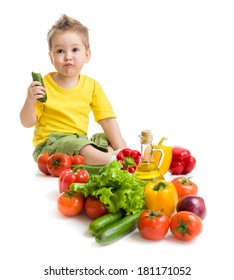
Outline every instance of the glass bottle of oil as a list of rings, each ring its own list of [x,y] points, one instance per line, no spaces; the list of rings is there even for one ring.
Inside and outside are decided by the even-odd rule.
[[[163,180],[164,178],[162,174],[161,174],[157,165],[154,161],[152,149],[152,144],[153,136],[151,130],[143,130],[140,135],[141,147],[141,158],[137,168],[135,172],[137,178],[146,181],[152,181]]]

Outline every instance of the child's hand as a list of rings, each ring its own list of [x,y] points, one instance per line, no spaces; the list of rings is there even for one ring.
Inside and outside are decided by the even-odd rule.
[[[35,103],[37,99],[42,98],[44,97],[45,93],[45,87],[42,86],[40,82],[36,81],[33,81],[30,85],[28,89],[28,92],[27,97],[30,102]]]

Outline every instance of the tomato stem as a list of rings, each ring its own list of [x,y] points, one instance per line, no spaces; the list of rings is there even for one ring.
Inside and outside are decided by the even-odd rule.
[[[153,219],[156,217],[158,217],[162,216],[162,212],[161,214],[162,209],[161,211],[156,211],[148,210],[148,215],[147,216]]]
[[[69,190],[64,192],[64,196],[67,197],[68,201],[73,197],[77,196],[77,192],[76,192],[72,190]]]
[[[64,166],[64,164],[61,164],[61,156],[56,157],[58,158],[53,158],[52,160],[52,164],[53,168],[60,166]]]
[[[188,183],[189,185],[189,181],[191,177],[188,177],[182,176],[180,180],[179,180],[181,184],[187,185]]]
[[[183,239],[184,237],[184,235],[187,234],[191,236],[192,236],[192,235],[189,230],[188,226],[190,222],[190,220],[189,220],[185,222],[183,222],[180,216],[178,216],[178,220],[179,224],[177,227],[172,230],[172,232],[179,231],[181,234]]]

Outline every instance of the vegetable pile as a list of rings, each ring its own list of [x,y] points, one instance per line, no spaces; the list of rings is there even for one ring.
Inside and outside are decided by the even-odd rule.
[[[157,145],[152,145],[155,149],[159,148],[164,150],[165,160],[164,164],[161,169],[164,174],[168,172],[175,176],[169,180],[161,179],[151,182],[140,180],[136,176],[135,171],[141,155],[138,151],[129,149],[124,149],[120,151],[115,160],[106,165],[89,165],[85,163],[85,159],[81,156],[70,156],[63,154],[56,154],[50,155],[46,153],[40,155],[37,160],[38,168],[41,172],[48,176],[58,177],[58,188],[59,194],[57,200],[57,208],[60,213],[67,217],[72,217],[85,214],[90,219],[89,230],[90,235],[94,237],[97,243],[103,245],[111,244],[121,238],[133,231],[137,230],[142,238],[150,240],[162,240],[166,235],[170,234],[176,239],[187,241],[193,240],[202,233],[203,221],[207,215],[205,201],[201,196],[198,196],[198,186],[187,176],[195,167],[196,160],[187,149],[182,148],[178,146],[172,147],[162,146],[162,141]],[[155,162],[159,156],[154,154]]]

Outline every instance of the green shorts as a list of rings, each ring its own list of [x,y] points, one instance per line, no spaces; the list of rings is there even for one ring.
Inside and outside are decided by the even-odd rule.
[[[97,133],[93,135],[89,140],[87,136],[88,135],[72,134],[63,134],[51,133],[49,136],[47,141],[37,145],[33,153],[33,157],[36,162],[38,157],[41,153],[47,152],[50,154],[58,153],[62,153],[70,155],[78,155],[81,148],[87,145],[91,145],[100,150],[104,152],[108,152],[107,147],[109,143],[105,134],[103,133]]]

